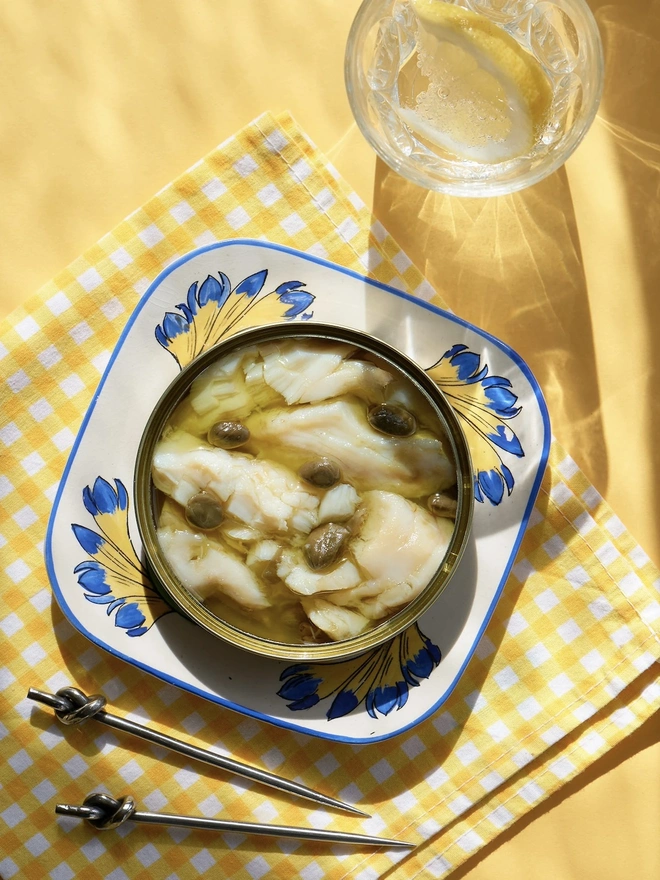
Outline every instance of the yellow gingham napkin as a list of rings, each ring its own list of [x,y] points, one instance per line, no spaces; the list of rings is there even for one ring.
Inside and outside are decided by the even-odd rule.
[[[0,629],[4,634],[0,674],[2,763],[0,798],[0,876],[56,879],[217,877],[354,878],[444,876],[636,728],[660,706],[659,572],[557,442],[515,565],[490,624],[455,691],[437,713],[408,732],[375,745],[331,743],[247,718],[156,680],[93,646],[69,624],[52,598],[42,556],[48,516],[69,449],[112,350],[134,305],[164,266],[196,247],[234,236],[269,239],[323,257],[442,305],[438,297],[369,211],[289,117],[264,115],[225,143],[150,200],[59,275],[5,323],[1,333],[2,399],[0,432],[2,519],[0,538],[4,584]],[[305,782],[309,786],[358,803],[374,817],[363,822],[332,813],[309,812],[300,803],[190,763],[90,722],[84,728],[66,728],[24,698],[30,685],[54,691],[67,684],[107,695],[113,710]],[[338,828],[420,841],[413,853],[358,852],[349,848],[129,826],[103,834],[52,813],[55,802],[78,803],[99,787],[117,795],[130,791],[145,809],[265,822]]]

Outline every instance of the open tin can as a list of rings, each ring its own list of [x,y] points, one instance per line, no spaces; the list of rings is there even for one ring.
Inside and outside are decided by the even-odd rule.
[[[395,348],[372,336],[350,328],[314,322],[302,324],[294,322],[260,326],[232,335],[199,356],[177,376],[158,401],[146,425],[137,454],[134,483],[136,516],[147,565],[156,587],[173,607],[194,623],[228,643],[261,656],[283,660],[320,662],[351,658],[387,642],[415,623],[441,595],[456,570],[468,541],[473,511],[473,478],[469,448],[458,418],[443,393],[421,367]],[[157,535],[158,493],[152,478],[152,464],[156,448],[175,409],[189,393],[193,381],[213,364],[248,347],[292,339],[337,342],[353,346],[372,356],[396,376],[405,378],[425,398],[442,426],[449,448],[447,452],[456,469],[456,512],[454,529],[442,561],[432,578],[416,597],[385,620],[351,638],[315,644],[296,644],[269,639],[233,625],[216,615],[179,581],[161,548]]]

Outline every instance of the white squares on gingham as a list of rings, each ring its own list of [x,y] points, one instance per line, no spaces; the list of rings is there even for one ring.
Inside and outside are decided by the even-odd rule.
[[[604,738],[595,730],[593,731],[589,731],[585,736],[580,739],[579,744],[582,748],[590,754],[593,754],[600,750],[605,744]]]
[[[157,861],[161,857],[156,847],[152,844],[147,844],[135,853],[136,857],[145,868],[149,867]]]
[[[308,816],[308,821],[311,826],[318,829],[323,829],[333,821],[331,816],[323,810],[314,810]]]
[[[573,495],[569,487],[564,483],[557,483],[550,491],[550,496],[557,506],[561,506],[567,502]]]
[[[71,303],[67,296],[61,291],[60,291],[49,299],[45,303],[48,308],[54,316],[58,316],[71,307]]]
[[[322,776],[326,777],[336,770],[340,766],[338,761],[332,753],[328,753],[315,764],[316,768],[318,769]]]
[[[199,873],[202,874],[206,872],[216,864],[216,860],[207,849],[203,849],[191,857],[190,861]]]
[[[474,743],[470,741],[464,745],[455,750],[455,754],[464,766],[468,766],[480,757],[481,757],[481,753]]]
[[[399,273],[402,274],[412,265],[412,261],[408,257],[403,251],[399,251],[392,259],[392,262]]]
[[[488,702],[481,692],[475,690],[464,698],[464,701],[475,714],[485,708],[488,704]]]
[[[32,476],[39,472],[45,465],[44,459],[35,451],[21,460],[21,465],[29,476]]]
[[[84,389],[85,385],[81,378],[76,373],[72,373],[65,379],[59,383],[61,389],[68,398],[72,398],[77,394]]]
[[[576,768],[568,758],[564,756],[551,763],[548,768],[551,773],[560,779],[564,779],[576,771]]]
[[[406,792],[401,795],[394,797],[392,803],[398,808],[400,812],[404,813],[413,808],[417,804],[417,800],[412,792]]]
[[[466,796],[461,793],[458,797],[449,802],[448,807],[454,815],[458,816],[467,810],[472,806],[472,801]]]
[[[237,230],[246,225],[251,220],[250,216],[243,207],[238,206],[227,214],[225,218],[228,224],[230,225],[232,229]]]
[[[73,432],[69,428],[65,428],[53,435],[52,440],[53,443],[60,452],[62,452],[68,449],[72,446],[75,439]]]
[[[394,771],[392,767],[387,760],[383,759],[376,763],[369,771],[380,784],[384,782],[393,775]]]
[[[184,200],[170,209],[170,213],[175,220],[180,224],[184,223],[192,217],[193,217],[195,213],[192,207]]]
[[[158,789],[141,798],[148,810],[156,812],[160,811],[165,807],[168,802],[166,798],[159,789]]]
[[[444,856],[437,856],[425,865],[425,870],[432,878],[440,878],[452,867],[450,862]]]
[[[282,196],[281,191],[272,183],[264,187],[257,193],[257,197],[265,207],[269,207],[276,203]]]
[[[62,356],[53,344],[38,354],[37,358],[45,369],[49,369],[56,364],[62,359]]]
[[[418,736],[414,735],[404,741],[401,747],[409,759],[413,760],[421,754],[422,754],[425,749],[424,745]]]
[[[433,725],[438,732],[442,735],[445,735],[456,728],[457,724],[455,720],[449,712],[444,712],[433,719]]]
[[[483,777],[480,781],[481,786],[488,792],[492,791],[504,782],[504,777],[495,771],[492,771]]]
[[[587,606],[593,615],[598,621],[613,611],[613,608],[609,602],[605,597],[601,596],[591,602]]]
[[[604,665],[605,660],[597,649],[594,649],[581,658],[581,663],[589,673],[594,673]]]
[[[611,639],[618,647],[622,647],[634,638],[633,634],[629,627],[624,625],[611,634]]]
[[[529,720],[534,717],[542,711],[542,707],[534,696],[530,696],[519,704],[518,704],[517,709],[520,714],[525,720]]]
[[[514,612],[509,619],[506,627],[507,631],[510,635],[515,636],[526,629],[529,625],[528,623],[520,612]]]
[[[487,728],[487,731],[493,740],[498,743],[505,739],[511,733],[509,729],[503,721],[499,720]]]
[[[31,570],[23,560],[19,559],[9,565],[5,568],[5,572],[16,585],[26,578],[31,572]]]
[[[505,691],[518,682],[519,678],[511,666],[508,666],[494,675],[494,679],[502,691]]]
[[[126,782],[130,784],[143,775],[145,771],[140,766],[136,760],[132,759],[118,769],[118,773]]]
[[[345,241],[349,242],[359,233],[360,229],[358,225],[351,217],[347,218],[338,225],[337,230],[339,234]]]
[[[535,573],[535,568],[528,559],[522,559],[513,566],[512,571],[513,575],[522,583],[525,583],[529,577]]]
[[[18,393],[28,386],[31,381],[25,371],[21,369],[13,374],[6,380],[7,384],[14,393]]]
[[[505,806],[500,806],[490,813],[486,817],[495,827],[499,829],[504,827],[513,821],[513,815]]]
[[[557,627],[557,631],[562,639],[568,644],[575,640],[578,636],[582,635],[582,630],[576,622],[572,619]]]
[[[42,421],[54,411],[52,405],[43,397],[28,407],[28,410],[35,421],[40,422]]]
[[[10,446],[23,436],[19,430],[15,422],[9,422],[9,424],[4,426],[4,428],[0,428],[0,439],[5,446]]]
[[[0,629],[2,630],[6,637],[10,638],[23,627],[23,623],[15,613],[11,613],[0,621]]]
[[[481,660],[485,659],[495,652],[495,646],[488,636],[484,634],[479,641],[475,650],[476,656]]]
[[[91,267],[79,276],[78,276],[77,280],[82,287],[88,292],[90,292],[95,289],[103,283],[103,279],[97,269]]]
[[[110,255],[110,259],[118,269],[123,269],[133,261],[131,256],[125,248],[121,247]]]
[[[14,325],[15,332],[24,340],[28,339],[38,332],[40,328],[39,325],[33,317],[29,316]]]
[[[544,790],[536,783],[530,780],[519,789],[518,793],[527,803],[532,804],[539,800],[544,795]]]
[[[214,244],[218,240],[216,236],[211,230],[206,230],[198,236],[194,238],[194,242],[197,247],[205,247]]]
[[[551,658],[551,654],[542,642],[539,642],[527,651],[525,655],[534,668],[536,668]]]
[[[556,535],[543,544],[543,548],[550,558],[554,559],[560,555],[565,549],[565,545],[562,539],[557,535]]]
[[[541,739],[548,745],[552,745],[562,739],[565,735],[565,731],[556,725],[554,725],[541,734]]]
[[[547,613],[559,604],[559,600],[555,593],[549,588],[534,598],[535,602],[544,613]]]
[[[607,542],[595,551],[596,556],[602,564],[606,567],[611,564],[614,560],[620,556],[619,552],[611,542]]]
[[[431,773],[426,779],[427,784],[434,790],[438,788],[449,780],[449,775],[443,768],[439,767]]]
[[[196,782],[200,778],[198,774],[187,768],[183,768],[174,774],[174,778],[183,789],[187,789]]]
[[[113,297],[102,305],[100,308],[101,311],[108,320],[111,320],[117,317],[125,311],[125,309],[121,302],[115,297]]]
[[[151,224],[139,233],[138,236],[142,241],[146,247],[150,248],[154,246],[164,239],[164,234],[155,224]]]
[[[250,174],[257,170],[258,166],[255,160],[248,154],[246,154],[233,165],[234,170],[242,177],[246,177]]]
[[[214,201],[227,192],[227,188],[219,179],[214,177],[201,187],[201,190],[210,201]]]
[[[528,764],[533,760],[533,756],[530,752],[525,749],[522,749],[512,756],[512,760],[515,765],[520,768],[524,767]]]
[[[296,211],[292,213],[280,222],[281,227],[290,235],[292,236],[304,229],[306,225],[304,221]]]
[[[265,765],[269,770],[274,771],[284,763],[285,759],[284,755],[278,748],[274,747],[260,757]]]
[[[335,197],[328,188],[323,188],[314,198],[315,204],[323,211],[327,211],[336,201]]]

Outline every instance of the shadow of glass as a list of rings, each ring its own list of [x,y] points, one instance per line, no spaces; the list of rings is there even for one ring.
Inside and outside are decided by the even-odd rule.
[[[374,185],[374,213],[453,312],[511,345],[527,362],[543,390],[554,424],[568,426],[581,435],[582,455],[596,464],[599,473],[607,473],[606,450],[602,442],[599,385],[593,370],[594,355],[589,301],[587,297],[579,241],[566,173],[563,169],[529,190],[503,197],[487,199],[461,199],[427,191],[409,183],[378,160]]]

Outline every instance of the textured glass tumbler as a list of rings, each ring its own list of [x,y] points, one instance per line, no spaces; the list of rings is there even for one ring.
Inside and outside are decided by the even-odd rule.
[[[446,152],[426,137],[420,137],[420,128],[409,124],[416,111],[414,92],[405,81],[406,72],[422,66],[418,53],[419,20],[412,0],[364,0],[350,29],[345,58],[346,87],[352,111],[360,130],[379,156],[398,173],[424,188],[461,196],[492,196],[515,192],[540,181],[561,166],[581,142],[596,115],[602,91],[604,71],[602,45],[596,22],[584,0],[541,0],[436,0],[477,13],[502,29],[537,60],[551,87],[550,106],[542,129],[531,146],[520,154],[501,161],[476,161]]]

